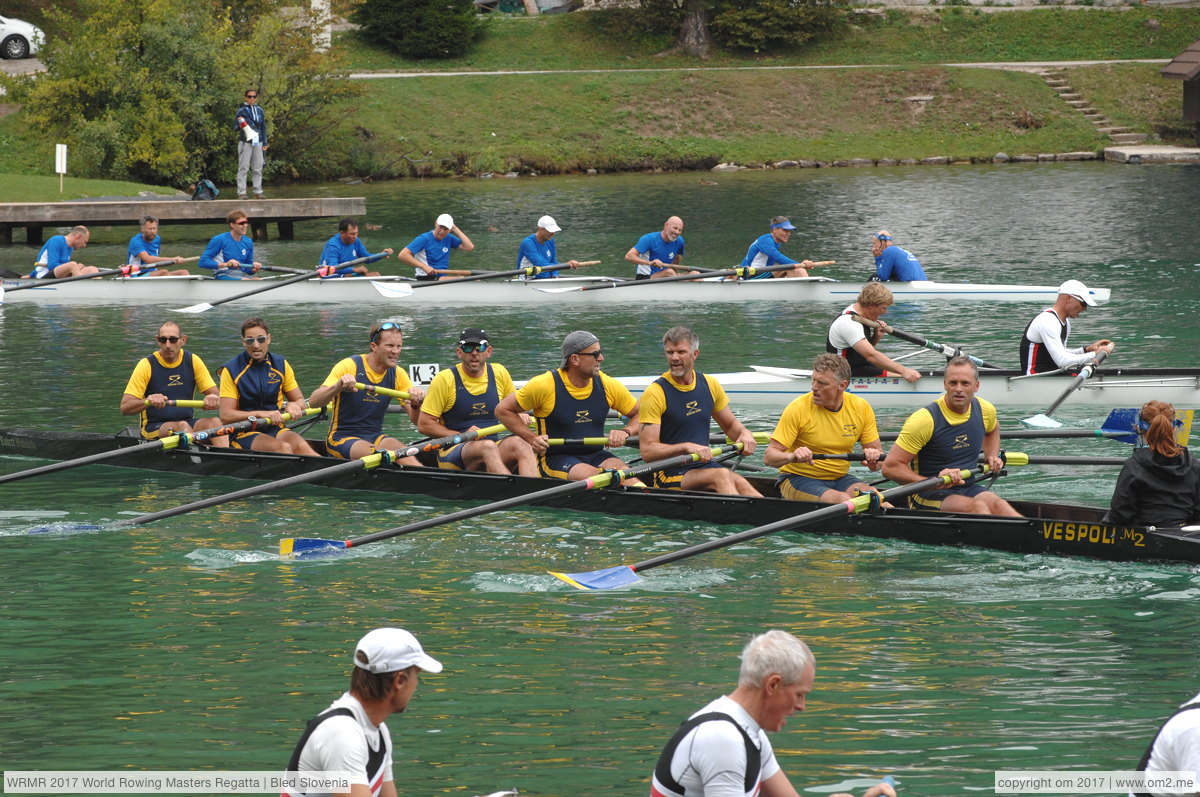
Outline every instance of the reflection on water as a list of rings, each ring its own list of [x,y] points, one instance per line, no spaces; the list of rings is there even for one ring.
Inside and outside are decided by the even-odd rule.
[[[38,525],[110,522],[245,486],[243,482],[96,466],[0,487],[1,602],[0,710],[5,768],[270,769],[283,766],[304,722],[346,687],[350,646],[369,627],[391,623],[413,628],[447,670],[424,678],[409,712],[391,722],[404,792],[477,794],[510,787],[534,794],[643,795],[657,752],[680,720],[734,683],[740,642],[765,627],[786,627],[810,642],[820,665],[810,707],[775,738],[777,752],[800,788],[820,794],[893,773],[908,795],[991,791],[995,769],[1130,769],[1161,718],[1195,691],[1197,567],[1061,559],[802,533],[777,534],[646,572],[634,586],[606,593],[579,593],[545,573],[628,564],[730,532],[706,525],[527,508],[465,521],[312,561],[280,561],[274,553],[282,536],[353,537],[456,509],[454,502],[303,487],[141,527],[30,535]],[[710,187],[687,175],[412,183],[366,186],[370,245],[402,247],[442,212],[452,212],[480,248],[456,261],[467,268],[508,268],[519,241],[543,212],[557,217],[563,255],[605,259],[604,273],[627,274],[622,253],[672,212],[685,216],[689,258],[709,267],[736,262],[771,215],[788,213],[800,228],[786,251],[840,261],[831,273],[849,280],[869,270],[869,232],[886,226],[940,279],[1050,284],[1072,277],[1114,289],[1114,301],[1078,320],[1077,340],[1114,337],[1122,363],[1186,365],[1197,344],[1196,254],[1189,234],[1199,181],[1195,167],[1144,168],[1060,164],[949,169],[830,170],[720,175]],[[763,305],[744,307],[495,308],[487,312],[402,306],[406,362],[449,362],[457,330],[482,323],[497,342],[496,358],[521,378],[551,366],[565,332],[584,326],[600,333],[613,374],[648,374],[663,368],[659,339],[666,326],[686,322],[702,334],[702,366],[713,371],[811,363],[835,307]],[[123,425],[116,406],[133,363],[149,351],[163,308],[42,307],[12,303],[0,307],[0,425],[96,431]],[[365,330],[381,308],[278,306],[261,310],[307,391],[341,356],[364,349]],[[916,304],[893,307],[894,324],[1013,363],[1020,332],[1038,307]],[[998,488],[1007,496],[1103,504],[1111,492],[1113,469],[1059,466],[1015,469]],[[191,349],[215,367],[237,352],[237,325],[250,310],[233,304],[183,321]],[[310,263],[333,224],[297,224],[297,241],[263,243],[263,258],[290,266]],[[1109,456],[1128,450],[1107,440],[1019,441],[1011,450]],[[132,229],[95,230],[88,256],[119,259]],[[169,226],[164,237],[190,253],[215,231]],[[1071,423],[1095,429],[1107,413],[1068,406]],[[0,266],[24,265],[32,253],[20,245],[0,249]],[[773,429],[772,411],[744,413],[752,430]],[[880,412],[882,428],[896,430],[906,412]],[[1028,413],[1000,407],[1004,426]],[[0,458],[5,473],[29,461]],[[398,437],[414,435],[393,417]]]

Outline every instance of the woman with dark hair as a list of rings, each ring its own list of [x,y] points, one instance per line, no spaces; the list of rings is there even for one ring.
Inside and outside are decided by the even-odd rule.
[[[1122,467],[1105,520],[1110,523],[1167,527],[1181,526],[1200,522],[1200,465],[1185,447],[1178,444],[1175,434],[1176,424],[1174,406],[1160,401],[1150,401],[1143,406],[1139,415],[1139,432],[1145,443],[1145,447],[1136,449]]]

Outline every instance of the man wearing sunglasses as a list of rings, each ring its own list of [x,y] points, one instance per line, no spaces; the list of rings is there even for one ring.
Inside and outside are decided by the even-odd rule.
[[[251,419],[268,419],[272,423],[248,432],[238,433],[230,443],[233,448],[258,451],[316,456],[316,452],[303,437],[283,426],[282,413],[287,412],[293,420],[300,418],[305,408],[305,401],[291,366],[282,355],[269,351],[271,336],[266,322],[260,318],[250,318],[242,323],[240,330],[244,350],[220,368],[220,415],[223,423],[233,423]]]
[[[1089,307],[1097,306],[1088,288],[1078,280],[1068,280],[1060,286],[1054,305],[1037,315],[1027,326],[1020,344],[1020,361],[1024,374],[1046,373],[1058,369],[1076,369],[1087,364],[1096,362],[1095,357],[1101,350],[1111,354],[1115,345],[1111,340],[1101,339],[1077,349],[1067,349],[1066,345],[1071,332],[1071,320],[1077,317]]]
[[[344,459],[361,459],[379,450],[393,450],[403,447],[402,443],[384,432],[383,426],[390,397],[371,391],[370,386],[406,392],[411,397],[401,402],[415,425],[424,395],[423,391],[413,386],[407,373],[397,365],[403,342],[403,334],[398,322],[388,321],[375,323],[368,332],[369,352],[342,359],[333,368],[323,383],[310,395],[309,406],[324,407],[332,401],[332,414],[326,441],[327,454]],[[414,456],[397,460],[402,465],[421,466]],[[358,384],[368,385],[368,390],[359,390]]]
[[[255,88],[245,92],[243,105],[239,107],[235,115],[235,130],[238,135],[238,158],[237,187],[238,199],[246,200],[247,172],[253,172],[252,183],[255,199],[263,199],[262,176],[264,161],[264,155],[268,148],[267,139],[267,125],[263,109],[257,105],[258,92]]]
[[[607,437],[607,446],[623,446],[639,427],[638,403],[623,384],[601,371],[604,358],[599,339],[590,331],[576,330],[567,335],[562,346],[562,367],[534,377],[514,393],[501,400],[496,409],[496,418],[514,434],[527,442],[538,456],[539,468],[544,476],[575,481],[591,478],[603,469],[627,467],[626,463],[609,453],[604,446],[571,444],[550,448],[549,438],[573,439]],[[610,408],[629,419],[624,427],[605,432],[606,419]],[[523,418],[522,411],[534,415],[537,431],[532,431]],[[642,484],[636,480],[630,480],[628,484]]]
[[[215,280],[259,279],[252,276],[262,265],[255,261],[253,242],[248,233],[248,217],[244,210],[237,209],[227,214],[227,222],[230,228],[229,232],[219,234],[211,239],[200,259],[198,265],[203,268],[212,270]]]
[[[506,366],[490,362],[493,350],[487,332],[477,328],[467,328],[458,337],[456,351],[459,364],[452,368],[441,370],[433,379],[417,420],[418,431],[428,436],[438,438],[497,424],[495,409],[500,400],[514,393],[515,387]],[[477,439],[438,451],[438,465],[442,469],[480,471],[536,477],[540,475],[532,447],[519,437],[512,436],[498,442],[493,439]]]
[[[212,417],[194,421],[193,409],[174,406],[175,401],[193,399],[197,390],[203,395],[205,410],[217,410],[219,406],[218,389],[202,359],[184,349],[187,339],[176,322],[168,320],[160,326],[157,333],[158,350],[137,363],[122,396],[119,412],[124,415],[140,415],[140,428],[142,439],[157,439],[165,434],[186,433],[220,427],[220,418]],[[222,436],[209,442],[213,447],[229,447],[228,436]]]

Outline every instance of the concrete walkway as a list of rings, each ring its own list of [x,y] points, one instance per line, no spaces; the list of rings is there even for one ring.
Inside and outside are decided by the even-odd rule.
[[[414,71],[370,72],[350,73],[349,78],[364,80],[439,77],[467,77],[587,74],[747,71],[787,71],[853,69],[889,69],[922,66],[929,64],[855,64],[851,65],[793,65],[769,66],[691,67],[632,68],[626,69],[532,70],[467,71],[418,72]],[[1172,59],[1112,59],[1102,60],[1020,62],[991,62],[945,63],[939,65],[947,67],[995,69],[1034,72],[1042,70],[1081,66],[1130,63],[1167,64]]]

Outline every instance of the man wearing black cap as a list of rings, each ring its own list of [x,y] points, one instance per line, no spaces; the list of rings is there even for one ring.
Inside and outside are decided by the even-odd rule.
[[[374,387],[407,392],[410,397],[402,402],[414,425],[424,396],[423,391],[413,386],[406,372],[397,365],[403,342],[403,334],[398,322],[387,321],[374,323],[368,334],[370,352],[342,359],[333,368],[323,383],[309,397],[309,406],[320,408],[333,401],[332,415],[326,439],[327,454],[344,459],[361,459],[379,450],[393,450],[403,447],[400,442],[383,431],[383,423],[391,397],[369,390]],[[419,462],[414,456],[398,460],[399,464],[419,466]],[[368,390],[359,390],[358,384],[366,385]]]
[[[396,797],[393,769],[391,737],[385,721],[391,714],[405,712],[418,684],[420,671],[437,674],[443,670],[442,664],[426,653],[414,635],[401,628],[377,628],[366,634],[356,645],[349,690],[309,723],[294,750],[287,769],[299,781],[307,774],[327,772],[348,772],[350,790],[334,789],[338,794]],[[288,797],[330,794],[329,786],[309,788],[297,783],[281,792]]]
[[[1036,316],[1027,326],[1020,344],[1020,355],[1021,367],[1025,374],[1045,373],[1059,369],[1076,369],[1086,364],[1096,362],[1095,357],[1101,350],[1111,354],[1115,345],[1111,340],[1101,339],[1077,349],[1067,349],[1066,345],[1071,332],[1071,320],[1077,317],[1087,308],[1097,304],[1090,291],[1080,280],[1068,280],[1060,286],[1054,305]]]
[[[453,368],[440,371],[431,382],[417,419],[419,432],[438,439],[474,429],[496,425],[495,409],[500,400],[516,391],[506,366],[489,362],[493,349],[487,333],[479,328],[468,328],[459,335],[456,348],[459,364]],[[516,472],[525,477],[540,476],[532,447],[519,437],[508,437],[498,442],[492,439],[476,439],[438,452],[439,468],[500,473]]]
[[[623,446],[639,427],[637,402],[625,386],[600,370],[604,357],[598,338],[589,331],[576,330],[567,335],[562,346],[563,362],[559,369],[538,375],[513,394],[503,399],[496,409],[496,418],[517,436],[529,443],[538,457],[538,464],[544,476],[581,481],[595,475],[602,469],[625,468],[626,464],[606,451],[604,446],[588,445],[563,445],[551,451],[547,441],[552,438],[570,439],[608,437],[608,446]],[[625,427],[605,432],[605,421],[611,408],[629,419]],[[532,432],[522,419],[522,411],[530,412],[536,420],[537,430]]]

